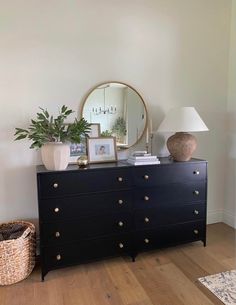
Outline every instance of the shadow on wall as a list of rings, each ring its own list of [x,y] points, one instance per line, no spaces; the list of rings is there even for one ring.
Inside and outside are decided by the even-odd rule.
[[[236,112],[232,112],[227,114],[227,126],[228,134],[227,141],[228,145],[227,150],[227,156],[226,169],[227,173],[226,192],[225,215],[224,215],[226,223],[233,225],[236,229]]]

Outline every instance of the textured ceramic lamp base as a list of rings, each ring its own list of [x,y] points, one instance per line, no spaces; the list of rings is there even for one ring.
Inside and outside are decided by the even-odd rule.
[[[195,150],[197,146],[196,138],[192,135],[188,133],[181,132],[177,132],[167,140],[167,146],[171,156],[175,161],[187,161],[191,159],[192,155]]]

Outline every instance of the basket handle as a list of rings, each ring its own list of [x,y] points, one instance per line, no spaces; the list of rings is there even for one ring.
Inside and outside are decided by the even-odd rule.
[[[29,235],[32,231],[30,227],[28,227],[23,233],[21,237],[24,239],[25,238]]]

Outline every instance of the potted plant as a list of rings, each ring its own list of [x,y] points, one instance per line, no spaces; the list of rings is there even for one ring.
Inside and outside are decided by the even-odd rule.
[[[70,143],[80,143],[81,139],[81,136],[87,136],[90,129],[90,124],[83,118],[79,120],[75,118],[74,122],[70,124],[65,124],[65,121],[69,115],[74,112],[63,105],[59,112],[59,115],[55,118],[49,114],[47,110],[40,108],[41,112],[37,113],[36,119],[32,119],[28,129],[16,128],[15,135],[15,140],[19,140],[27,138],[33,142],[29,148],[41,148],[42,161],[48,170],[64,170],[67,166],[69,162],[70,152]]]
[[[113,126],[112,127],[112,131],[115,135],[117,139],[117,141],[122,143],[123,142],[123,138],[127,133],[126,127],[126,123],[124,119],[125,118],[119,117],[118,117],[115,122]]]

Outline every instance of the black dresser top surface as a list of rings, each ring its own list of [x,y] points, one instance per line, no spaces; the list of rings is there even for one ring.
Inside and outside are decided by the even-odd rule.
[[[110,168],[111,169],[129,167],[151,166],[158,166],[176,164],[177,164],[200,163],[198,162],[206,163],[207,161],[205,160],[193,158],[190,160],[186,162],[177,162],[167,157],[161,157],[160,159],[159,157],[160,163],[161,164],[155,165],[145,164],[136,166],[129,163],[125,160],[121,160],[116,162],[108,163],[104,163],[90,164],[85,167],[87,168],[79,168],[77,164],[69,164],[67,168],[60,172],[77,171],[93,170],[100,169],[106,169]],[[37,173],[45,173],[54,172],[56,171],[51,171],[46,169],[43,165],[39,165],[35,168],[37,169]]]

